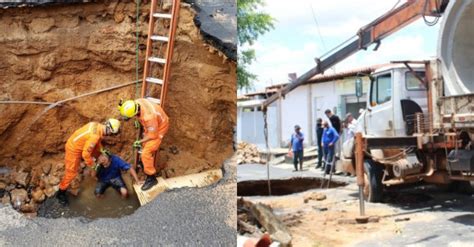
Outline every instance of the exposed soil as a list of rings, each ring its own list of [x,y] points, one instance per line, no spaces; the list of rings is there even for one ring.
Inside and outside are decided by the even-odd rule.
[[[54,102],[95,90],[135,80],[136,57],[135,53],[136,45],[135,28],[136,3],[109,1],[105,3],[87,3],[26,8],[12,8],[0,10],[0,100],[26,100]],[[221,53],[205,43],[193,21],[194,11],[182,3],[175,45],[167,101],[164,109],[170,117],[170,128],[161,147],[158,164],[165,176],[175,176],[194,173],[222,166],[224,160],[232,154],[233,128],[236,121],[236,64],[224,57]],[[28,173],[31,182],[22,187],[33,187],[38,185],[46,173],[42,167],[46,166],[61,171],[66,139],[78,128],[90,121],[102,121],[110,117],[118,117],[117,104],[120,98],[135,98],[137,94],[136,85],[127,87],[80,99],[51,109],[42,116],[37,115],[45,109],[44,105],[0,104],[0,166],[12,167],[14,171],[23,171]],[[120,136],[104,140],[107,147],[132,163],[132,143],[137,135],[132,120],[124,123]],[[141,80],[148,22],[149,4],[141,5],[139,22],[140,36],[139,62],[139,76]],[[4,178],[1,182],[15,182]]]
[[[392,219],[387,219],[380,217],[394,213],[389,210],[371,209],[370,214],[369,223],[365,224],[356,224],[355,219],[358,215],[358,202],[354,200],[343,202],[331,195],[330,191],[326,191],[328,198],[323,200],[307,200],[316,192],[310,192],[278,197],[269,197],[256,199],[244,198],[255,203],[262,202],[274,209],[275,214],[288,228],[293,238],[292,243],[293,246],[349,246],[363,239],[369,238],[373,234],[383,235],[392,233],[398,231],[403,222],[395,224]]]

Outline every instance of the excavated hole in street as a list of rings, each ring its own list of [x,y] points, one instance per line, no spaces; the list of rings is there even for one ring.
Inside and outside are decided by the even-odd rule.
[[[310,178],[298,177],[300,178],[295,178],[279,180],[270,180],[271,185],[271,189],[272,195],[278,196],[291,194],[305,191],[313,189],[321,189],[321,184],[324,180],[324,188],[328,188],[327,187],[328,180],[320,178]],[[268,196],[268,189],[267,180],[257,180],[253,181],[243,181],[237,183],[237,196]],[[347,185],[347,183],[335,181],[331,181],[329,188],[334,188],[343,186]]]
[[[78,196],[74,196],[68,193],[69,202],[69,206],[63,206],[59,204],[56,198],[48,198],[40,207],[38,211],[38,217],[55,218],[64,217],[68,218],[79,217],[83,217],[87,219],[108,218],[119,218],[123,216],[132,214],[140,205],[137,197],[131,185],[131,178],[128,176],[123,176],[129,194],[128,198],[122,198],[120,194],[110,186],[105,192],[103,198],[96,198],[94,192],[96,185],[96,180],[90,177],[86,176],[82,182]]]

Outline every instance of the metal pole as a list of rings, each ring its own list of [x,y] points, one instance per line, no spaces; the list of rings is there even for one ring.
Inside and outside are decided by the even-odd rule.
[[[364,194],[363,195],[364,181],[364,172],[363,157],[364,159],[363,150],[363,140],[362,133],[358,132],[360,133],[356,133],[355,138],[355,156],[356,166],[357,182],[359,189],[359,195],[360,213],[360,217],[364,217],[365,215]]]

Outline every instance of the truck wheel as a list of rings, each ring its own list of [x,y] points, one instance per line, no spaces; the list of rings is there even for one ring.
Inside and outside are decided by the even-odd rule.
[[[364,179],[365,179],[364,194],[366,201],[371,202],[382,202],[383,190],[382,180],[383,170],[383,166],[377,163],[372,160],[365,160],[364,165],[365,170]]]

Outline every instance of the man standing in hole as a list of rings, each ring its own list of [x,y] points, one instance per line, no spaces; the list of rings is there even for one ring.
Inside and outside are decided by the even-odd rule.
[[[294,171],[298,171],[298,162],[299,162],[301,172],[303,169],[303,146],[304,136],[299,125],[295,125],[294,130],[295,128],[295,133],[293,133],[291,137],[289,149],[289,154],[292,151],[294,165],[295,169]]]

